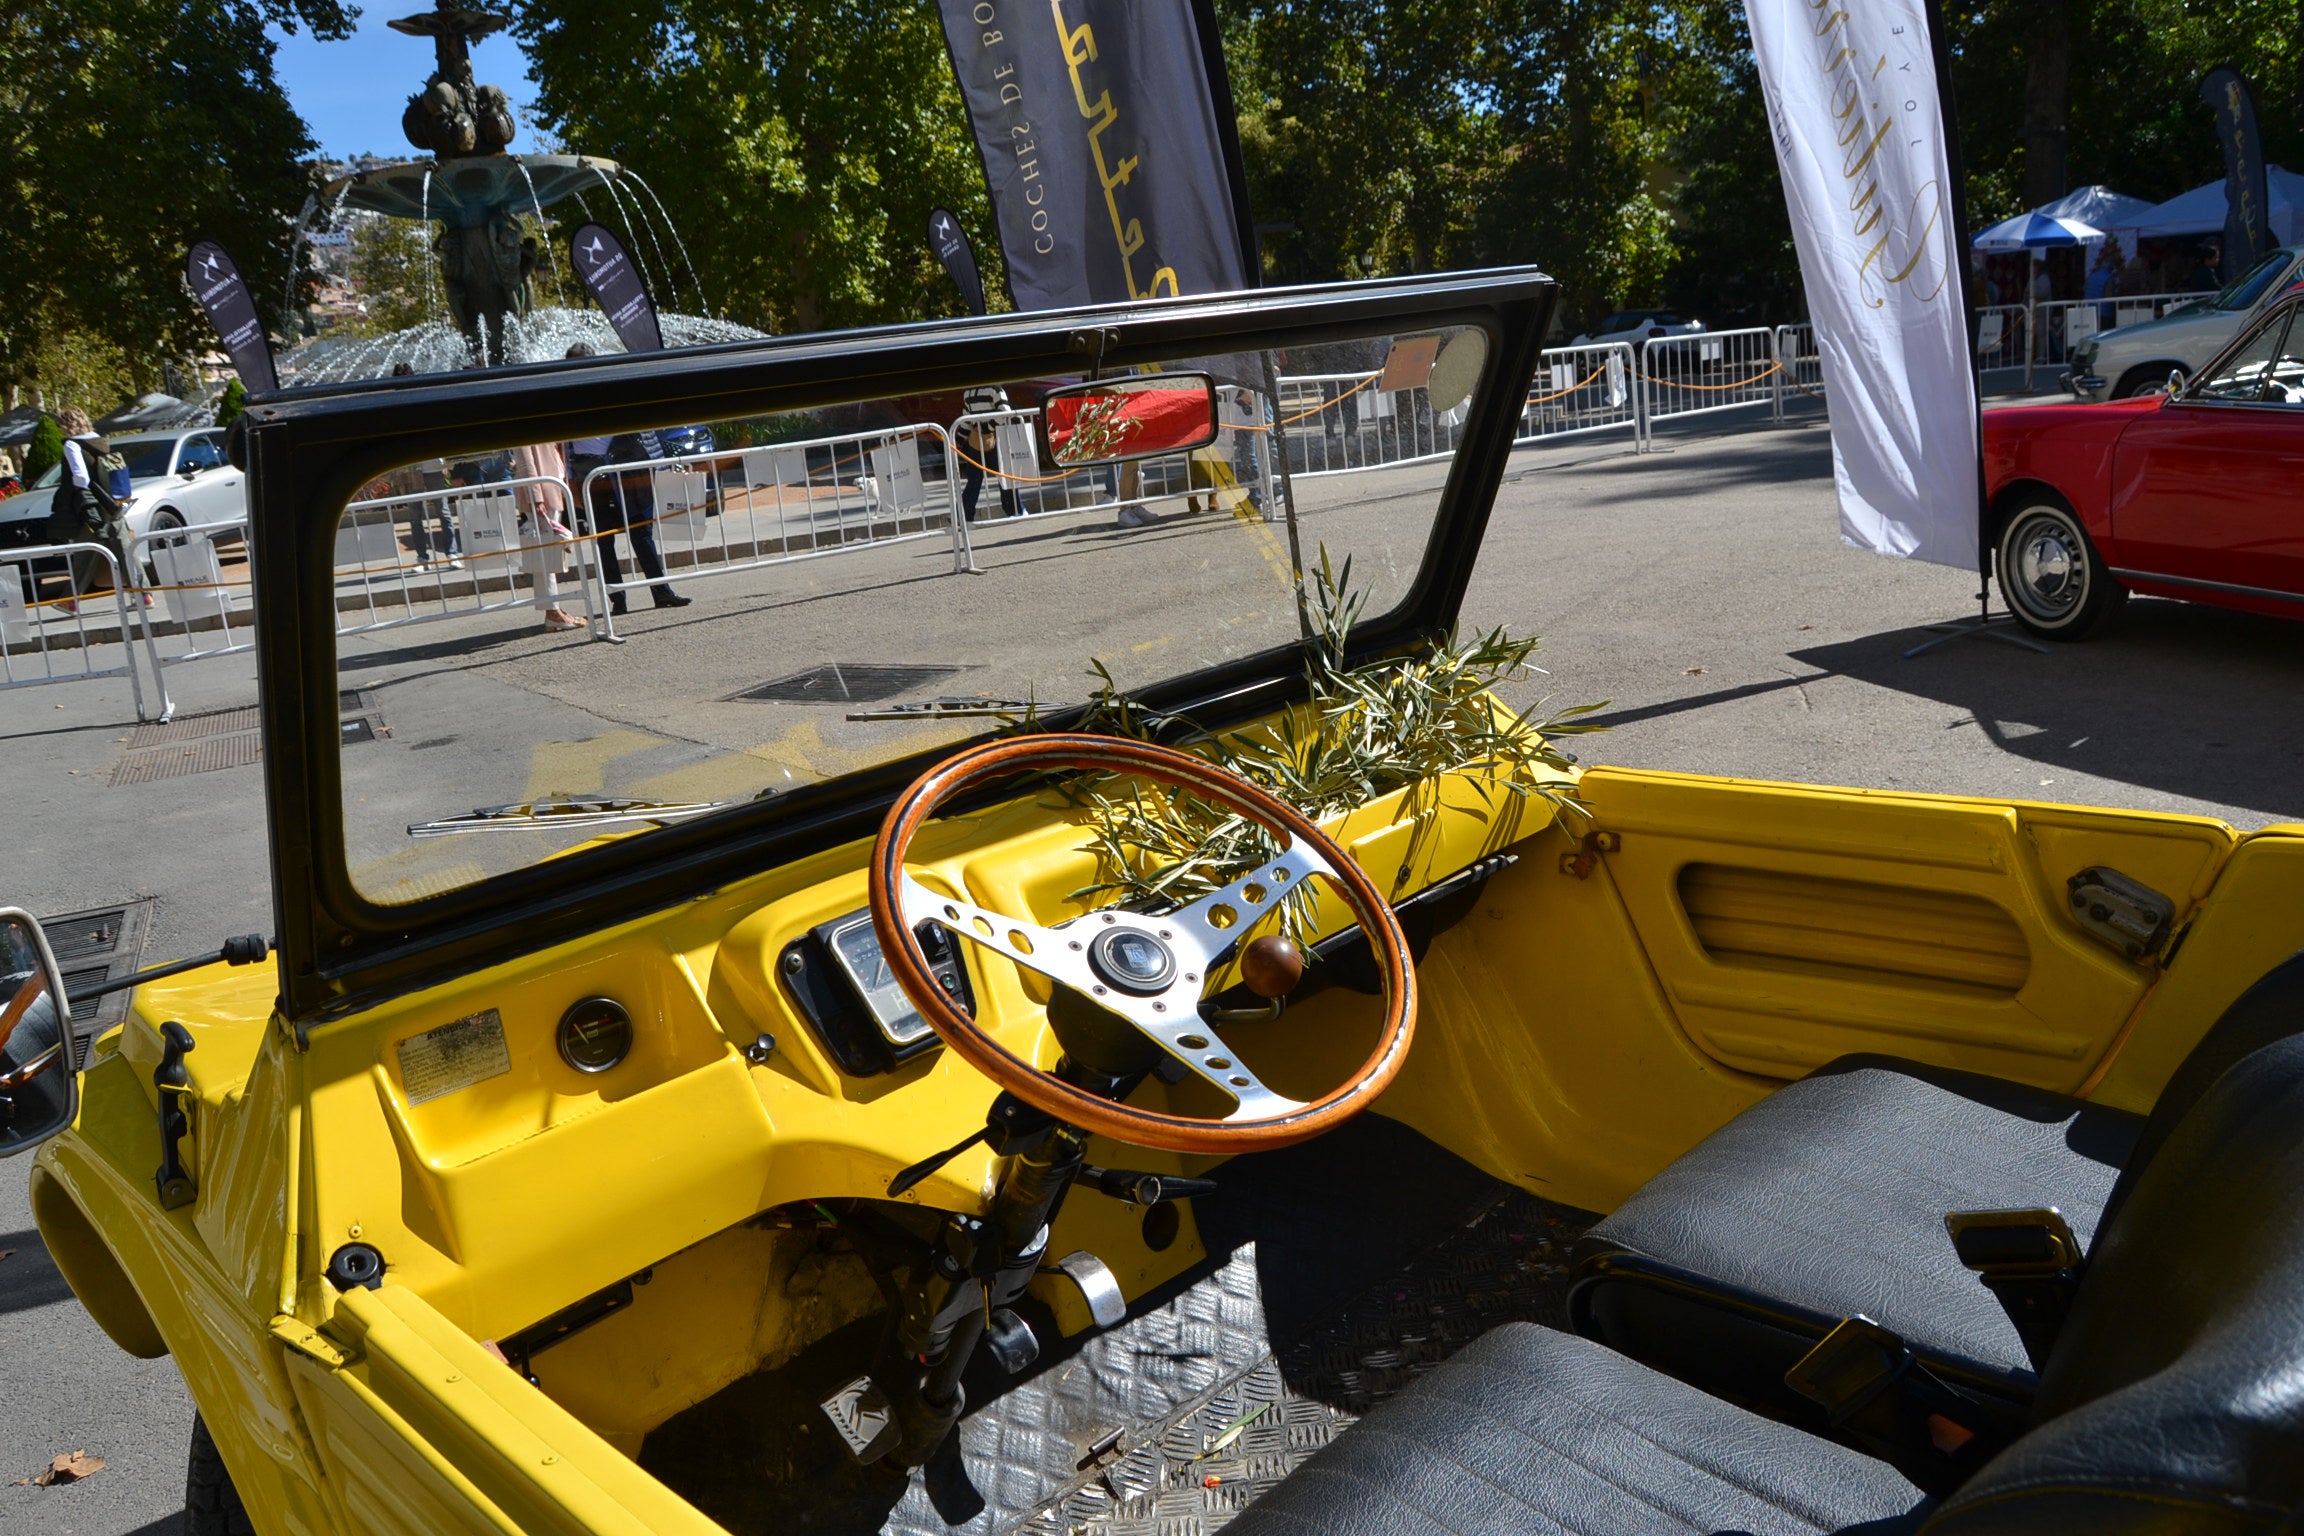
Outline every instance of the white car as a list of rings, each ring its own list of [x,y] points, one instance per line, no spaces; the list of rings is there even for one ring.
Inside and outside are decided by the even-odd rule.
[[[2304,245],[2275,248],[2224,290],[2152,320],[2107,330],[2073,344],[2062,383],[2077,399],[2092,402],[2162,392],[2172,372],[2189,377],[2247,328],[2288,286],[2304,276]],[[2118,301],[2105,300],[2105,309]]]
[[[120,435],[110,439],[111,446],[128,461],[132,493],[123,515],[132,534],[228,521],[245,516],[244,474],[225,459],[223,430],[213,427]],[[47,543],[46,524],[62,472],[60,464],[43,473],[28,490],[0,501],[0,550]]]
[[[1577,336],[1570,345],[1581,346],[1624,342],[1637,348],[1645,340],[1702,333],[1706,328],[1701,320],[1685,320],[1676,313],[1660,310],[1638,310],[1611,314],[1592,331]]]

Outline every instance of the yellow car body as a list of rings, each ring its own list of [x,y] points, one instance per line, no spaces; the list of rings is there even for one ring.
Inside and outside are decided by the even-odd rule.
[[[868,1277],[774,1215],[813,1203],[881,1199],[894,1172],[978,1128],[989,1086],[946,1051],[869,1080],[850,1078],[812,1035],[773,973],[787,942],[863,902],[869,836],[854,836],[511,953],[330,1002],[267,968],[212,967],[148,985],[86,1063],[78,1121],[40,1150],[31,1188],[41,1230],[72,1287],[120,1348],[176,1361],[263,1536],[710,1532],[722,1529],[636,1459],[650,1429],[875,1305]],[[1595,766],[1560,776],[1589,815],[1571,818],[1457,776],[1412,805],[1396,794],[1330,821],[1336,839],[1401,898],[1493,854],[1514,854],[1423,955],[1415,1047],[1378,1109],[1511,1186],[1602,1213],[1739,1111],[1835,1056],[1875,1050],[2146,1110],[2188,1048],[2244,987],[2304,943],[2304,825],[2245,834],[2200,817],[1793,785]],[[988,906],[1058,922],[1094,874],[1076,811],[1041,792],[933,824],[913,863]],[[1239,1049],[1276,1086],[1331,1084],[1366,1052],[1375,1000],[1340,988],[1307,999]],[[1079,1189],[1064,1206],[1049,1251],[1095,1251],[1133,1300],[1189,1270],[1202,1254],[1191,1214],[1162,1249],[1121,1200]],[[2152,953],[2120,954],[2074,919],[2067,882],[2093,866],[2116,869],[2176,903],[2173,937]],[[500,1016],[504,1069],[444,1096],[411,1092],[405,1042],[492,1008]],[[603,992],[624,998],[643,1027],[631,1058],[603,1077],[576,1073],[554,1051],[551,1028],[570,1003]],[[189,1204],[164,1209],[157,1195],[160,1024],[186,1026]],[[977,1016],[1006,1046],[1053,1066],[1044,984],[976,962]],[[933,1211],[982,1211],[999,1162],[977,1146],[904,1196]],[[622,1284],[630,1303],[510,1370],[502,1341]],[[258,422],[257,501],[290,508],[347,479],[267,459]],[[379,1282],[338,1288],[324,1272],[348,1241],[387,1256]],[[1056,1275],[1033,1284],[1068,1332],[1088,1326],[1082,1302]],[[1205,1173],[1210,1159],[1136,1150],[1124,1157],[1156,1172]],[[298,688],[269,653],[268,707]]]

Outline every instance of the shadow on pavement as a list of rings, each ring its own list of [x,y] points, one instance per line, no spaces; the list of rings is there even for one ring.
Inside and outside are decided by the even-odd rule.
[[[1981,729],[2001,750],[2030,761],[2277,817],[2304,817],[2304,708],[2304,625],[2195,604],[2138,598],[2108,633],[2040,656],[1990,642],[1960,641],[1908,662],[1900,654],[1927,636],[1909,628],[1789,653],[1793,660],[1901,693],[1932,699],[1967,713],[1950,727]],[[1717,702],[1755,689],[1738,689],[1712,697]]]
[[[0,1251],[8,1251],[10,1256],[0,1261],[0,1315],[28,1311],[74,1299],[71,1291],[53,1262],[37,1229],[0,1233]]]

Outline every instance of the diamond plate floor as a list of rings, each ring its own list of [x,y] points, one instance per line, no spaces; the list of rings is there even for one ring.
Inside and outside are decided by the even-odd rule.
[[[1026,1378],[1009,1380],[979,1364],[967,1382],[972,1409],[938,1459],[909,1479],[852,1463],[813,1420],[815,1403],[852,1374],[880,1336],[872,1318],[824,1341],[781,1370],[731,1387],[652,1434],[642,1463],[738,1536],[797,1531],[926,1536],[1194,1536],[1214,1530],[1382,1398],[1498,1322],[1523,1319],[1564,1326],[1568,1247],[1593,1217],[1537,1200],[1494,1180],[1397,1124],[1367,1116],[1321,1141],[1224,1165],[1218,1194],[1195,1203],[1210,1260],[1176,1284],[1140,1300],[1120,1326],[1054,1347]]]

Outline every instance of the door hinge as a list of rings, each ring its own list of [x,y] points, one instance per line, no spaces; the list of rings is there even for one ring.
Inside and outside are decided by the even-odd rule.
[[[1597,866],[1600,854],[1617,852],[1621,846],[1621,835],[1613,831],[1594,830],[1586,832],[1580,839],[1574,851],[1561,855],[1559,866],[1560,872],[1580,880],[1587,879]]]
[[[2157,960],[2168,948],[2176,907],[2170,898],[2107,866],[2089,866],[2067,881],[2072,916],[2081,928],[2093,938],[2134,961]]]

